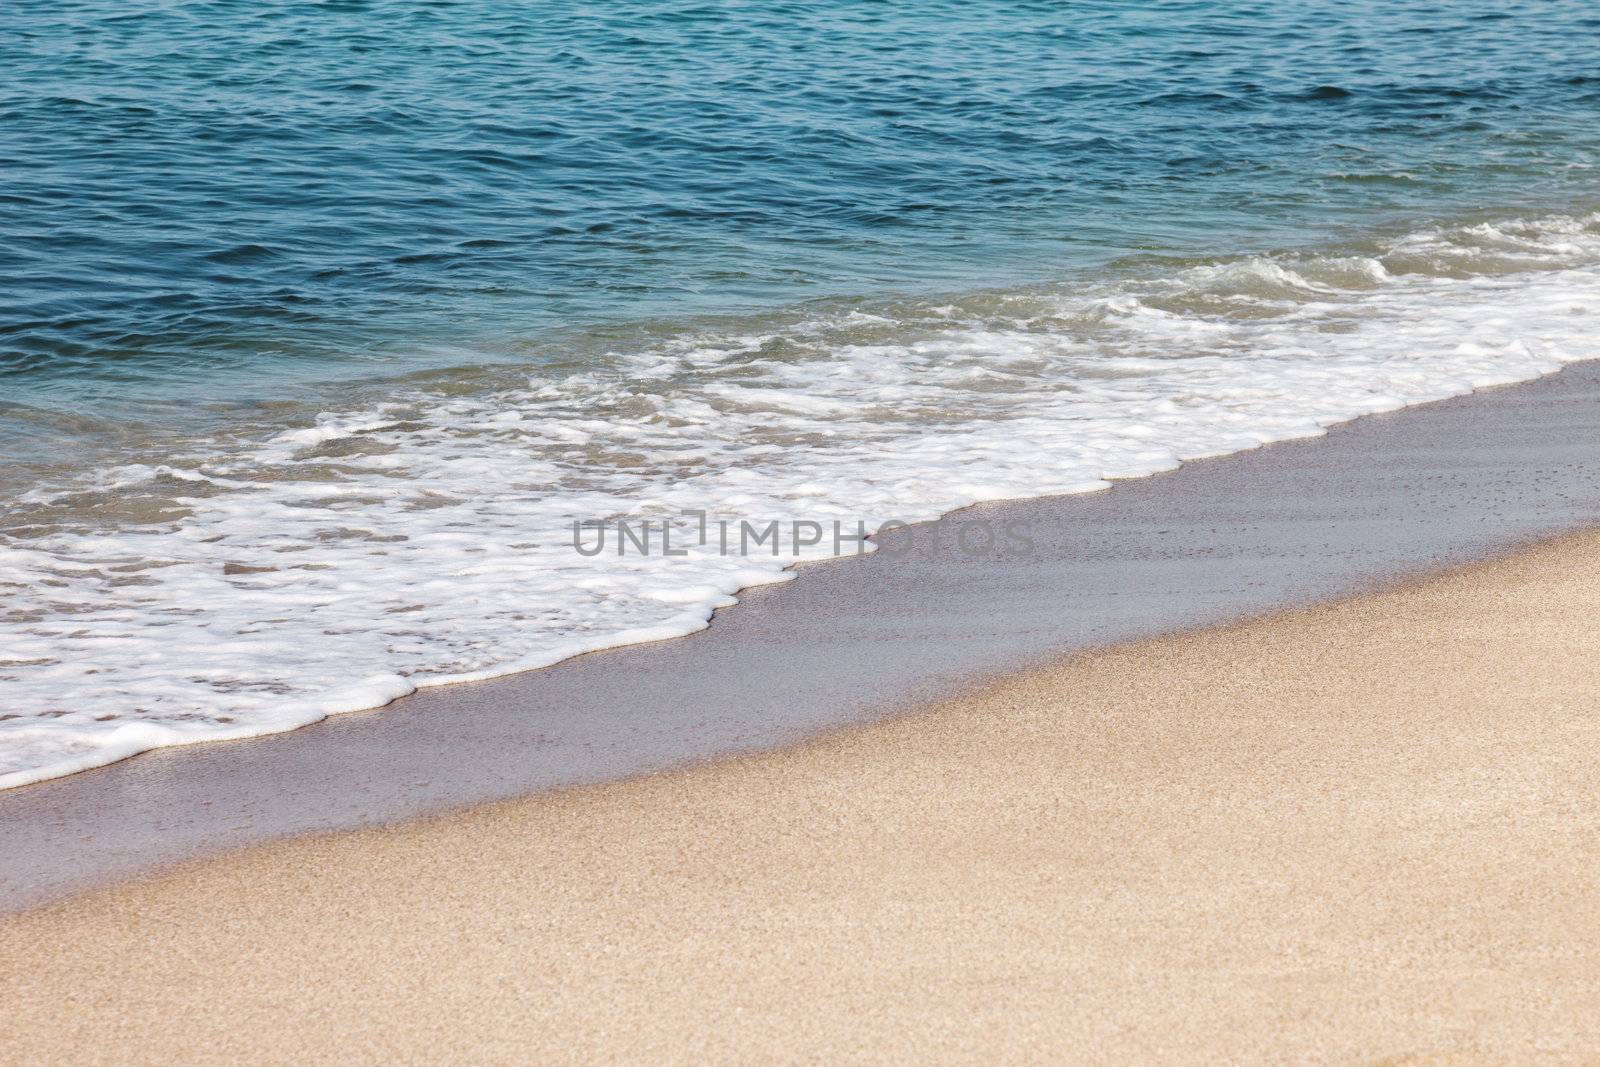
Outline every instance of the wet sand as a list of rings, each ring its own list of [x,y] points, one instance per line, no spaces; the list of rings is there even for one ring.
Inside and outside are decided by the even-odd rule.
[[[1600,520],[1600,363],[1585,363],[1538,381],[1357,421],[1318,438],[1190,464],[1171,474],[1125,482],[1104,493],[983,506],[955,518],[1027,525],[1036,543],[1034,552],[961,554],[934,550],[928,526],[914,529],[912,551],[806,566],[799,581],[750,591],[706,632],[686,639],[586,656],[553,668],[492,682],[425,691],[380,711],[341,716],[288,735],[154,752],[93,772],[0,793],[0,912],[55,898],[77,887],[124,878],[183,859],[291,835],[385,824],[491,801],[606,781],[795,742],[941,699],[968,686],[1071,652],[1216,624],[1308,603],[1504,551],[1520,542],[1589,526]]]
[[[1391,591],[1228,628],[1080,655],[911,715],[785,750],[396,827],[282,842],[0,921],[0,1047],[19,1062],[293,1062],[896,1061],[1596,1062],[1600,1056],[1600,534],[1586,534]]]

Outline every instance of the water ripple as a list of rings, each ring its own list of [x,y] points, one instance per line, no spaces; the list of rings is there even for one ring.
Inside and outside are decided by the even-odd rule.
[[[19,397],[83,403],[110,364],[151,362],[150,387],[205,397],[269,392],[311,366],[332,377],[376,359],[415,366],[466,329],[497,336],[620,317],[751,309],[815,296],[1029,280],[1153,247],[1190,254],[1253,250],[1364,226],[1407,226],[1481,205],[1562,207],[1590,187],[1594,150],[1593,10],[1581,1],[1347,4],[1172,1],[1161,5],[931,2],[880,10],[835,0],[597,5],[558,0],[537,4],[289,3],[20,0],[0,12],[4,189],[0,199],[0,269],[19,282],[0,294],[0,373]],[[266,351],[281,353],[290,370],[262,366]]]

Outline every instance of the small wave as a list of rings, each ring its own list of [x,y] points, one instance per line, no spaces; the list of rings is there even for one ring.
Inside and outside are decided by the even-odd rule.
[[[152,747],[289,730],[332,713],[383,704],[416,688],[537,668],[592,650],[695,632],[744,587],[788,578],[790,562],[834,554],[826,540],[770,555],[723,555],[713,542],[684,544],[685,556],[577,552],[573,522],[600,519],[638,524],[702,511],[713,519],[880,523],[926,519],[986,499],[1078,492],[1211,456],[1319,433],[1335,422],[1536,376],[1600,352],[1590,315],[1600,280],[1600,220],[1590,214],[1432,228],[1362,249],[1247,257],[1156,271],[1147,262],[1093,282],[916,300],[820,304],[764,317],[638,331],[639,342],[583,357],[422,376],[307,420],[153,443],[145,456],[101,472],[59,473],[12,496],[21,524],[0,536],[3,717],[0,721],[0,788],[71,772]]]

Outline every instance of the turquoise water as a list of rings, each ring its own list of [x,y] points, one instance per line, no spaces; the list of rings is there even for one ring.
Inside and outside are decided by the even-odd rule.
[[[312,380],[520,357],[518,344],[576,327],[771,307],[819,297],[966,289],[1042,280],[1129,256],[1217,256],[1355,235],[1488,209],[1560,206],[1592,194],[1600,84],[1600,14],[1587,2],[1344,3],[762,2],[192,2],[16,0],[0,9],[0,234],[0,400],[96,415],[142,399],[274,400]]]
[[[1600,354],[1600,15],[1583,3],[712,3],[11,2],[0,7],[0,761],[0,789],[95,766],[153,747],[278,732],[439,684],[537,668],[591,650],[694,633],[746,586],[791,578],[790,562],[832,553],[791,533],[778,555],[728,554],[678,528],[679,557],[578,553],[570,543],[573,522],[804,522],[851,531],[934,517],[981,500],[1086,491],[1204,457],[1322,432],[1330,423],[1535,376]]]

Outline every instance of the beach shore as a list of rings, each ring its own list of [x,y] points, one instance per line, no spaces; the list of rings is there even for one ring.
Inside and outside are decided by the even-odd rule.
[[[1600,1059],[1600,731],[1600,535],[1585,534],[1385,592],[1230,627],[1083,654],[912,714],[781,751],[489,807],[410,825],[292,840],[200,863],[0,920],[0,1043],[17,1062],[786,1060],[1576,1062]]]
[[[950,516],[950,521],[1028,530],[1032,552],[951,553],[931,523],[901,531],[911,549],[805,565],[797,581],[748,590],[704,632],[685,639],[629,646],[492,681],[425,689],[380,711],[339,715],[300,730],[257,739],[156,750],[96,771],[0,792],[0,915],[190,860],[279,839],[393,824],[502,801],[675,769],[733,755],[780,748],[922,707],[1077,652],[1226,624],[1337,599],[1504,554],[1515,547],[1592,527],[1600,513],[1600,362],[1585,362],[1549,377],[1338,425],[1326,435],[1184,464],[1174,472],[1120,482],[1110,491],[984,504]]]

